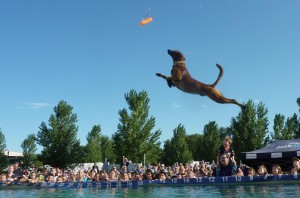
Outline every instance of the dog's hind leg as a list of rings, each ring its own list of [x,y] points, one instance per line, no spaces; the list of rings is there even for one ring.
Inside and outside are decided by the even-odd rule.
[[[241,104],[234,99],[230,99],[223,97],[222,100],[216,101],[219,103],[224,103],[222,104],[227,103],[236,104],[237,105],[243,109],[245,108],[245,106]]]
[[[219,82],[221,79],[224,73],[224,71],[221,65],[220,64],[216,64],[217,67],[219,68],[220,72],[217,79],[217,80],[210,86],[214,88]]]

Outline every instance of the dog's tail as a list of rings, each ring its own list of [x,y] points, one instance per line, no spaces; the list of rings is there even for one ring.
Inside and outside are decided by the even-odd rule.
[[[220,72],[218,77],[216,81],[211,85],[213,88],[218,84],[222,77],[224,72],[223,68],[220,64],[216,64],[217,67],[219,68]]]

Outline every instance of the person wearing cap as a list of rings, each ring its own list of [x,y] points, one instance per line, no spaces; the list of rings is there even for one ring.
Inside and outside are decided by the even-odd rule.
[[[165,172],[166,170],[165,171],[165,166],[166,165],[162,164],[160,166],[160,170],[159,168],[160,172],[163,171]]]

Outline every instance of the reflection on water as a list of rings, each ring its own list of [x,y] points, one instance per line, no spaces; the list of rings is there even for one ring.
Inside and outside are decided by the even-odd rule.
[[[296,184],[288,184],[284,185],[280,184],[281,185],[242,185],[238,186],[234,185],[221,186],[194,186],[172,187],[168,187],[164,186],[160,187],[145,187],[133,189],[131,188],[104,189],[90,188],[68,189],[41,189],[19,190],[0,190],[0,197],[11,198],[21,197],[26,198],[36,197],[41,198],[70,198],[83,197],[87,198],[112,197],[120,197],[124,198],[139,197],[200,197],[244,197],[242,198],[251,197],[297,197],[300,193],[300,185]]]

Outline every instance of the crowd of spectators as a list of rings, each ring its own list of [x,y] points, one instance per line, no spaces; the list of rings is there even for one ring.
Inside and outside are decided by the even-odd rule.
[[[8,166],[7,173],[1,174],[0,183],[5,184],[9,184],[15,181],[23,183],[28,182],[28,183],[47,182],[73,182],[80,181],[78,182],[97,181],[114,181],[118,180],[122,182],[132,180],[162,180],[176,178],[180,179],[187,178],[209,177],[224,176],[264,176],[269,175],[292,174],[298,174],[300,170],[300,162],[298,158],[293,158],[293,167],[289,173],[283,173],[280,166],[276,164],[273,165],[270,173],[268,173],[265,165],[260,165],[255,169],[252,167],[248,167],[244,165],[238,167],[234,162],[230,161],[228,154],[221,154],[220,157],[219,165],[202,161],[198,163],[193,162],[184,164],[182,163],[175,163],[171,166],[164,167],[166,166],[164,164],[156,165],[152,165],[146,168],[138,164],[134,171],[129,171],[125,163],[119,170],[114,166],[107,173],[104,169],[100,170],[94,168],[90,168],[86,170],[81,169],[76,172],[70,169],[64,170],[57,168],[51,168],[48,172],[48,168],[43,168],[37,169],[33,167],[29,169],[20,170],[18,162]]]
[[[49,170],[46,168],[42,168],[36,169],[35,165],[27,169],[22,170],[19,166],[19,162],[9,165],[5,174],[1,174],[0,183],[5,184],[9,184],[16,181],[23,183],[27,182],[31,183],[44,182],[68,182],[105,181],[114,181],[118,180],[122,182],[132,180],[162,180],[176,178],[180,179],[185,178],[211,177],[224,176],[263,176],[270,175],[293,174],[298,174],[300,170],[300,160],[296,157],[292,158],[292,162],[293,166],[289,172],[283,172],[279,164],[273,164],[270,174],[267,170],[266,166],[262,164],[255,168],[244,165],[237,165],[237,164],[234,158],[234,151],[230,146],[232,141],[228,138],[225,138],[221,147],[217,155],[217,164],[213,160],[211,163],[202,161],[198,162],[184,163],[175,163],[167,168],[164,164],[152,165],[145,167],[140,164],[137,165],[135,170],[129,172],[128,165],[132,162],[126,159],[119,171],[115,165],[108,172],[104,169],[99,169],[95,162],[93,167],[86,170],[80,169],[76,172],[68,168],[65,170],[58,168],[52,168]]]

